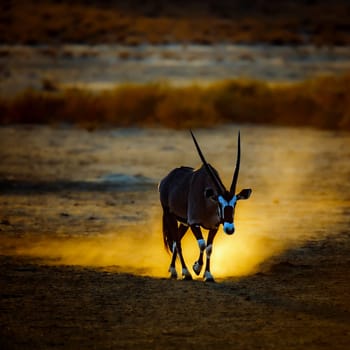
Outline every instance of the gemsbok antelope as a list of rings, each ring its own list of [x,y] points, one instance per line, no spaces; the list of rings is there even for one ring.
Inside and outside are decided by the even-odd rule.
[[[236,186],[238,178],[240,165],[240,133],[238,133],[238,145],[236,165],[229,192],[225,187],[221,180],[217,171],[206,161],[194,135],[190,132],[197,150],[203,164],[200,168],[196,170],[190,167],[181,167],[173,169],[159,184],[160,200],[163,211],[163,237],[165,248],[173,253],[169,270],[171,278],[177,278],[177,272],[175,266],[176,258],[178,254],[182,268],[182,278],[190,281],[192,277],[187,267],[182,253],[181,240],[190,226],[199,246],[199,257],[192,267],[195,274],[199,275],[203,266],[203,255],[206,251],[206,263],[203,277],[205,281],[215,282],[210,270],[210,260],[214,239],[220,225],[222,223],[224,232],[229,235],[235,232],[234,219],[235,206],[238,200],[250,198],[252,189],[244,189],[236,195]],[[201,227],[209,231],[206,243],[203,238]]]

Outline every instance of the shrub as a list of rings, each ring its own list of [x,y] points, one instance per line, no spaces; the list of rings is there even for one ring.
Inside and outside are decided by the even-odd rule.
[[[37,91],[29,90],[11,99],[0,98],[0,123],[50,123],[67,122],[90,128],[108,126],[162,126],[173,128],[206,127],[220,123],[236,122],[302,126],[333,129],[343,129],[350,130],[350,74],[338,77],[322,77],[297,83],[272,86],[264,82],[244,80],[234,80],[218,82],[208,86],[195,85],[180,87],[157,83],[140,85],[132,84],[125,84],[108,91],[94,92],[82,89],[73,89],[53,91]]]

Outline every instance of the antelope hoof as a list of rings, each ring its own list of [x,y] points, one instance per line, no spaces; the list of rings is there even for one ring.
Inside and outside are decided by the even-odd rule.
[[[192,276],[191,275],[187,269],[182,269],[182,274],[183,280],[192,280]]]
[[[200,265],[198,261],[196,261],[193,266],[193,270],[197,276],[199,275],[202,269],[203,265]]]
[[[206,271],[204,275],[204,281],[206,282],[215,283],[215,281],[213,277],[209,271]]]
[[[190,275],[185,275],[184,277],[183,275],[183,280],[186,281],[191,281],[192,280],[192,276]]]
[[[173,279],[177,279],[178,276],[177,273],[176,269],[174,267],[170,267],[169,270],[170,274],[170,278]]]
[[[215,283],[215,281],[213,277],[209,278],[205,278],[205,280],[203,280],[207,283]]]

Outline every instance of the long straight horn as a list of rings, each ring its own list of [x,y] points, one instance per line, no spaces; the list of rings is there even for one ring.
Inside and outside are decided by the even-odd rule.
[[[217,178],[216,176],[209,165],[206,161],[202,152],[193,133],[192,134],[192,130],[190,130],[191,135],[197,149],[198,153],[207,172],[214,184],[219,194],[222,194],[224,190],[224,189],[220,182]]]
[[[233,195],[235,194],[238,177],[239,173],[240,163],[240,155],[241,151],[240,142],[240,131],[238,134],[238,145],[237,156],[236,165],[233,177],[232,182],[230,189],[230,194]]]

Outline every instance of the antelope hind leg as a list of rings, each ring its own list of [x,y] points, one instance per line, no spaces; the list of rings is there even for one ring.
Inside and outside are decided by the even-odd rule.
[[[173,245],[172,250],[173,253],[171,263],[168,271],[170,272],[170,278],[173,279],[177,279],[178,277],[178,276],[175,265],[177,254],[176,244],[174,241]]]
[[[182,274],[183,280],[192,280],[192,277],[189,271],[188,270],[184,260],[182,252],[181,243],[179,240],[177,243],[176,241],[176,246],[177,252],[179,256],[182,268]]]

